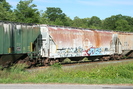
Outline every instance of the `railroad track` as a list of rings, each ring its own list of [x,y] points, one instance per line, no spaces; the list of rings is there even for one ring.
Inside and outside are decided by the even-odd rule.
[[[79,62],[65,63],[60,63],[62,66],[62,68],[75,67],[86,65],[88,65],[93,64],[91,65],[96,64],[104,64],[117,63],[124,62],[133,61],[133,58],[128,58],[126,59],[116,60],[102,61],[96,60],[92,62],[93,61],[88,61],[82,62],[84,61]],[[36,66],[38,67],[34,67],[26,69],[28,71],[35,71],[33,70],[37,71],[36,70],[46,69],[52,66]],[[55,65],[55,67],[56,67],[56,66]]]

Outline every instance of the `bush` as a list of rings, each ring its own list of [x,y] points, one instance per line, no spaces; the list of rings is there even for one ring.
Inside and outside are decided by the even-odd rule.
[[[62,65],[59,63],[54,63],[53,66],[52,64],[50,68],[55,69],[61,69]]]

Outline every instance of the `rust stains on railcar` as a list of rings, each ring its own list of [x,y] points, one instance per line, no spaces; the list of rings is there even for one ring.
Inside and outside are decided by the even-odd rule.
[[[97,49],[100,45],[100,41],[101,43],[99,33],[97,31],[93,30],[94,32],[95,42]]]
[[[106,47],[109,46],[112,39],[112,37],[113,33],[111,32],[102,31],[98,31],[100,40],[100,46]]]
[[[66,56],[80,56],[87,55],[85,56],[96,55],[100,55],[107,54],[111,53],[109,51],[111,46],[111,42],[113,39],[113,32],[107,31],[93,30],[85,29],[81,29],[60,27],[48,27],[49,31],[49,34],[52,39],[53,40],[55,44],[54,44],[55,49],[52,49],[51,52],[51,54],[53,50],[56,50],[52,53],[56,52],[57,52],[57,53],[60,57],[63,56],[63,57]]]
[[[61,48],[66,47],[79,47],[79,46],[83,48],[84,49],[89,49],[90,47],[94,47],[98,48],[102,46],[109,46],[112,39],[112,34],[114,33],[105,31],[87,30],[77,29],[70,28],[56,27],[49,27],[50,34],[53,40],[55,41],[56,45],[59,45],[57,46]]]
[[[77,45],[79,46],[82,45],[82,41],[81,43],[82,40],[82,31],[80,30],[68,28],[64,28],[54,27],[49,27],[49,31],[51,36],[54,41],[55,41],[56,45],[59,45],[57,46],[61,48],[66,47],[73,47]],[[79,37],[80,35],[81,37],[81,38]]]
[[[94,32],[90,30],[82,30],[82,34],[83,32],[82,37],[82,41],[83,47],[84,49],[88,49],[95,46],[95,41]]]
[[[93,39],[95,40],[95,46],[96,48],[103,47],[109,47],[110,45],[110,41],[111,43],[113,33],[109,31],[105,31],[95,30],[90,30],[93,31],[94,35]]]

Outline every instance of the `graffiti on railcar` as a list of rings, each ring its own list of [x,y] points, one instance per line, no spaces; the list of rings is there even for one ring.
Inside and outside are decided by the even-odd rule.
[[[95,48],[93,47],[88,50],[88,54],[93,55],[102,55],[101,50],[102,52],[101,48]]]
[[[74,48],[67,48],[57,49],[56,53],[58,54],[53,54],[53,57],[73,57],[86,56],[90,56],[103,55],[110,54],[110,52],[108,48],[98,48],[92,47],[87,50],[86,50],[81,47],[78,47]]]
[[[96,55],[100,55],[109,54],[110,53],[108,48],[100,48],[90,47],[92,48],[88,49],[87,54],[88,52],[88,55],[92,56]]]
[[[85,50],[80,47],[76,48],[65,48],[59,49],[57,50],[57,54],[61,57],[69,57],[82,56],[91,56],[100,55],[109,54],[109,52],[108,48],[98,48],[92,47],[87,50]]]
[[[81,56],[83,51],[84,50],[80,47],[75,47],[77,48],[67,48],[57,49],[58,56],[59,54],[60,56],[61,57],[70,57]]]

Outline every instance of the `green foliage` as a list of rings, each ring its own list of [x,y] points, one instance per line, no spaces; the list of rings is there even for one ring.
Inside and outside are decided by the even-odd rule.
[[[49,16],[44,12],[41,13],[40,11],[40,22],[39,20],[40,24],[50,24],[50,20],[46,17]]]
[[[23,64],[19,63],[21,64],[16,64],[11,67],[8,71],[16,73],[24,72],[25,70],[26,64],[22,63]]]
[[[113,30],[118,31],[133,31],[133,27],[132,29],[133,25],[133,18],[129,16],[123,16],[120,14],[118,15],[114,15],[105,19],[103,22],[103,29]]]
[[[54,63],[53,66],[52,64],[50,68],[55,69],[61,69],[62,65],[59,63]]]
[[[89,58],[85,57],[81,60],[84,61],[88,61],[88,59]]]
[[[75,18],[74,16],[73,25],[71,26],[76,27],[80,27],[81,25],[81,19],[80,18],[76,16]]]
[[[60,18],[57,18],[55,21],[55,25],[63,25],[63,23]]]
[[[7,2],[5,1],[7,0],[1,0],[0,3],[1,7],[2,5],[5,10],[6,8],[6,11],[13,11],[11,9],[11,5]]]
[[[66,16],[64,20],[64,26],[71,26],[72,24],[72,19],[71,18]]]
[[[133,84],[133,64],[132,66],[133,61],[131,61],[129,62],[117,63],[113,64],[91,64],[82,66],[72,67],[71,68],[67,67],[64,68],[59,65],[61,64],[56,64],[50,67],[50,68],[33,71],[28,72],[24,71],[22,72],[21,67],[22,67],[21,65],[19,69],[19,67],[15,65],[10,71],[8,70],[0,71],[0,83],[28,83],[26,82],[35,83],[72,83],[89,84],[126,84],[128,83]]]
[[[46,14],[44,18],[48,18],[46,19],[50,22],[47,24],[55,25],[68,26],[69,26],[68,22],[69,20],[68,16],[67,18],[64,12],[63,14],[63,11],[59,8],[51,7],[47,7],[47,10],[42,14]]]
[[[99,18],[96,16],[92,16],[89,22],[89,26],[92,27],[94,28],[92,29],[95,29],[99,27],[101,27],[101,22],[100,18]]]
[[[126,20],[125,20],[119,19],[121,20],[117,20],[115,24],[116,28],[116,30],[121,31],[130,31],[130,26]]]
[[[18,5],[17,3],[17,7],[14,11],[14,12],[16,16],[16,20],[17,22],[30,23],[39,23],[40,14],[38,10],[39,9],[34,8],[37,7],[35,4],[31,4],[33,0],[26,0],[24,1],[20,1]]]
[[[47,7],[47,10],[45,12],[47,15],[47,19],[48,17],[50,21],[55,21],[57,18],[64,19],[66,15],[63,13],[62,14],[62,10],[59,8],[51,7]]]
[[[68,58],[67,58],[63,60],[63,63],[71,63],[71,60]]]
[[[85,28],[89,28],[88,27],[89,18],[80,19],[80,18],[76,16],[76,18],[75,16],[72,24],[72,28],[73,27]]]
[[[5,1],[7,0],[4,0],[0,1],[0,20],[5,21],[14,21],[15,20],[15,16],[11,9],[11,5],[7,2]]]
[[[4,69],[2,68],[4,67],[0,66],[0,70]]]

